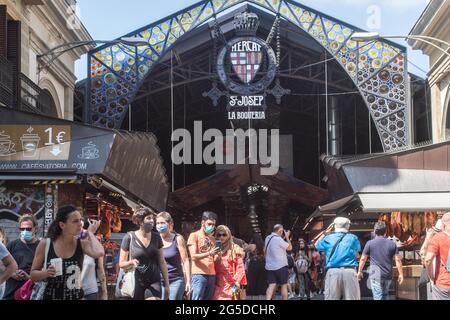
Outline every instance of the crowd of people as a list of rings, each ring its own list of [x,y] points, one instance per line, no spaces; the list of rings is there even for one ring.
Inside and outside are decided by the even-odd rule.
[[[190,234],[187,241],[174,230],[173,216],[166,212],[156,214],[148,208],[141,208],[135,212],[132,219],[138,230],[126,234],[122,241],[118,264],[122,273],[132,275],[132,294],[120,295],[119,299],[149,300],[273,300],[279,292],[282,299],[309,299],[323,293],[325,300],[360,300],[361,296],[359,281],[364,278],[365,266],[370,260],[369,279],[374,301],[387,299],[393,279],[393,264],[397,267],[399,284],[404,282],[402,261],[395,243],[386,238],[387,225],[381,221],[375,224],[374,231],[375,237],[362,248],[357,236],[349,232],[351,223],[348,218],[338,217],[330,227],[315,241],[309,243],[301,238],[293,242],[291,233],[281,225],[275,225],[271,234],[265,238],[255,235],[249,244],[233,236],[229,226],[218,225],[218,216],[209,210],[202,214],[200,229]],[[105,267],[105,250],[95,235],[99,227],[99,222],[87,219],[73,206],[60,207],[45,239],[37,238],[38,223],[33,215],[23,215],[19,221],[20,239],[8,243],[4,230],[0,228],[0,298],[6,300],[30,300],[30,290],[39,283],[45,283],[40,300],[108,300]],[[446,213],[433,229],[428,230],[426,239],[421,251],[423,265],[433,285],[433,297],[437,300],[450,300],[450,265],[448,261],[450,246],[450,213]],[[124,277],[119,276],[116,292],[123,292]]]

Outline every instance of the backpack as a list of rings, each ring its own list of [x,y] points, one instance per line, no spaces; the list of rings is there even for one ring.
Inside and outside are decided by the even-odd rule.
[[[288,269],[290,269],[294,268],[295,265],[294,260],[292,256],[288,254],[287,256],[288,264]]]
[[[305,274],[308,271],[309,265],[308,261],[306,260],[304,256],[300,255],[298,259],[296,260],[295,265],[297,269],[297,272],[301,274]]]

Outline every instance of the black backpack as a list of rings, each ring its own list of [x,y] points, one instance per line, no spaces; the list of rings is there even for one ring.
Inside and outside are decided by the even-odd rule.
[[[294,268],[295,264],[295,262],[293,258],[290,254],[287,254],[288,266],[289,270],[290,269]]]

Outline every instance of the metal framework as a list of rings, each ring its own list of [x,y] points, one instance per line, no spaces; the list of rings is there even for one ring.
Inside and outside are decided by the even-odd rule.
[[[157,63],[174,47],[179,39],[223,11],[245,2],[252,3],[273,13],[307,33],[326,49],[331,56],[338,61],[353,81],[361,93],[375,123],[385,151],[391,151],[410,144],[410,98],[407,68],[406,49],[386,40],[366,42],[356,42],[350,39],[353,33],[362,30],[290,0],[204,0],[157,22],[151,24],[126,36],[139,37],[148,39],[149,46],[135,48],[121,44],[105,45],[89,53],[89,78],[87,100],[87,122],[100,126],[112,128],[120,127],[127,113],[129,107],[141,85]]]

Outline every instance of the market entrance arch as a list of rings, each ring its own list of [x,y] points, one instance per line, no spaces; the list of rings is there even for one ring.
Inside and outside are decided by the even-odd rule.
[[[252,3],[287,21],[308,34],[324,48],[344,69],[359,90],[374,122],[384,150],[392,151],[410,144],[409,116],[410,112],[408,76],[406,62],[406,49],[388,41],[354,42],[351,38],[352,34],[361,30],[346,23],[290,0],[205,0],[129,34],[129,36],[148,38],[149,46],[135,48],[122,45],[106,45],[89,53],[89,76],[87,104],[87,121],[96,125],[111,128],[120,127],[137,92],[143,82],[157,64],[174,46],[182,38],[200,26],[215,19],[221,13],[244,2]]]

